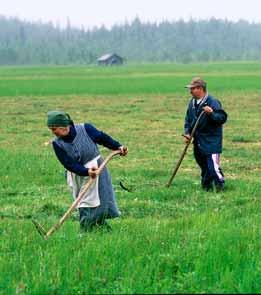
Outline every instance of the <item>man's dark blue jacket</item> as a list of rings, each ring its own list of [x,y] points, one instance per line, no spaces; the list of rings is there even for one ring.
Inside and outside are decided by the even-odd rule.
[[[222,108],[222,106],[220,102],[209,94],[197,108],[196,98],[192,98],[188,106],[185,121],[184,129],[186,134],[190,134],[196,121],[198,117],[202,111],[204,106],[210,106],[214,111],[210,114],[204,114],[201,118],[198,126],[194,135],[194,143],[195,147],[199,149],[203,154],[214,154],[222,152],[222,125],[226,122],[227,118],[227,114]]]

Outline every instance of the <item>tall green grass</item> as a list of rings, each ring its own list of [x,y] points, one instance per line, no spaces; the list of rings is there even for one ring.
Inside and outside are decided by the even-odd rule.
[[[260,236],[260,93],[261,66],[255,63],[228,63],[224,64],[179,65],[134,65],[118,68],[76,67],[44,67],[0,68],[0,180],[0,294],[22,294],[165,293],[261,293]],[[91,122],[129,147],[129,155],[125,158],[114,158],[109,165],[122,217],[110,222],[113,228],[111,233],[96,232],[84,235],[79,231],[78,212],[74,212],[69,220],[47,241],[43,241],[32,225],[31,218],[36,218],[47,228],[56,223],[71,203],[70,191],[66,187],[63,168],[58,162],[48,142],[52,137],[46,126],[46,112],[52,109],[63,109],[69,112],[76,122]],[[182,137],[184,116],[189,97],[184,87],[196,73],[207,79],[210,93],[219,98],[230,117],[224,129],[224,152],[222,156],[222,165],[227,180],[225,193],[204,193],[200,187],[199,173],[190,148],[170,189],[165,187],[171,172],[184,147]],[[133,193],[124,192],[119,185],[120,181],[133,188]],[[107,150],[101,147],[101,153],[106,156]]]

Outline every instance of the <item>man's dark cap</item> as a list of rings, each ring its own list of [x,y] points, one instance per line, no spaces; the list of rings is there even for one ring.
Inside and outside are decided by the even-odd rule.
[[[191,88],[189,89],[196,87],[201,87],[206,88],[206,84],[207,85],[205,81],[202,79],[198,77],[196,77],[192,79],[190,83],[191,84],[186,85],[185,88]]]

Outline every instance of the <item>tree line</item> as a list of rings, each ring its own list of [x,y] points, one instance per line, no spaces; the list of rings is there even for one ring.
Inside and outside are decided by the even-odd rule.
[[[71,26],[69,21],[65,28],[49,23],[23,21],[16,18],[8,18],[0,15],[0,65],[26,65],[49,64],[63,65],[70,64],[91,64],[96,63],[97,58],[106,53],[116,53],[123,57],[129,62],[172,62],[183,63],[213,61],[256,60],[261,60],[261,23],[252,23],[242,20],[235,22],[213,18],[208,20],[192,20],[164,21],[160,23],[143,23],[139,18],[135,18],[132,22],[113,26],[109,30],[104,26],[87,30],[83,28],[76,28]]]

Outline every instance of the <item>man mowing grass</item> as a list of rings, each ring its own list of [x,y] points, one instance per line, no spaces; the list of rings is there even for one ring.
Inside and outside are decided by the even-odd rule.
[[[204,113],[195,132],[193,141],[194,147],[194,156],[197,163],[201,169],[201,184],[203,189],[207,191],[213,190],[213,184],[215,185],[216,191],[220,191],[224,189],[224,185],[225,181],[223,173],[220,166],[220,155],[222,152],[222,125],[227,121],[227,114],[222,108],[221,103],[216,99],[208,94],[207,89],[207,85],[205,81],[199,78],[193,78],[189,85],[185,87],[189,89],[192,96],[187,109],[184,128],[185,132],[185,143],[187,143],[190,137],[190,134],[197,119],[203,110]]]
[[[52,142],[55,153],[60,162],[67,169],[67,184],[71,187],[74,200],[77,197],[85,183],[88,176],[96,179],[95,185],[90,188],[78,206],[80,217],[80,227],[85,231],[91,231],[96,228],[100,228],[111,229],[105,219],[118,217],[120,213],[118,209],[110,176],[106,166],[99,176],[97,176],[97,169],[103,161],[101,157],[97,144],[102,145],[112,150],[120,150],[123,156],[127,155],[128,149],[103,132],[98,130],[92,125],[88,123],[82,124],[74,124],[69,115],[62,111],[50,111],[47,115],[47,126],[56,137]]]

